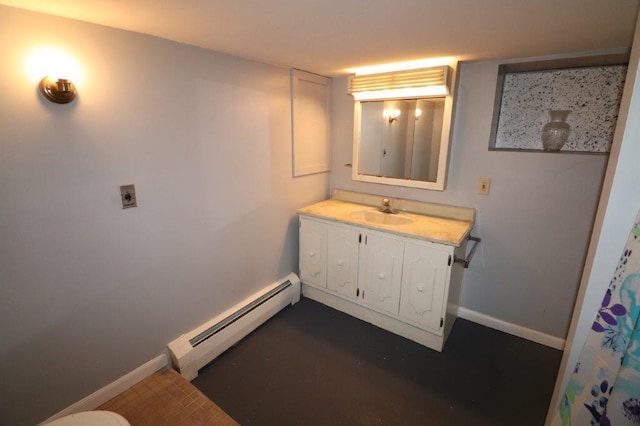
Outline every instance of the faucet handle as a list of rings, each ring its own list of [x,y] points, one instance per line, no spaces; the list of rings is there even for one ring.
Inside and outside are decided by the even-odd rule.
[[[388,198],[384,198],[382,201],[382,205],[385,207],[388,207],[390,204],[390,200]]]

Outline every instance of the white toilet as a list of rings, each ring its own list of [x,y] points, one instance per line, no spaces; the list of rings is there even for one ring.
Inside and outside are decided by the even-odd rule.
[[[130,426],[130,423],[122,416],[116,413],[108,411],[99,411],[89,411],[72,414],[46,424],[46,426]]]

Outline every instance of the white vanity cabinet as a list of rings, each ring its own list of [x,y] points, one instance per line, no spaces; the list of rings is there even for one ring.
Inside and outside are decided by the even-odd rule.
[[[451,283],[452,269],[458,267],[452,261],[456,247],[400,236],[395,234],[318,218],[300,215],[300,275],[305,296],[347,313],[436,350],[441,351],[455,318],[455,312],[447,313],[447,305],[456,309],[462,274],[454,274],[460,282]]]
[[[364,240],[361,244],[360,249],[359,272],[360,277],[359,284],[362,300],[365,304],[391,314],[398,315],[402,274],[402,264],[404,243],[401,239],[389,237],[379,233],[368,232],[364,234]]]
[[[443,330],[444,310],[446,303],[446,291],[450,276],[451,264],[451,256],[450,251],[433,244],[425,244],[405,243],[404,251],[403,274],[399,315],[403,318],[426,328],[435,333],[441,335]]]
[[[299,244],[299,259],[300,279],[310,285],[321,287],[327,287],[327,228],[325,224],[314,221],[305,221],[303,230],[303,222],[301,221]]]
[[[358,262],[360,233],[355,229],[343,226],[326,226],[328,234],[327,255],[327,288],[334,291],[340,295],[354,299],[359,295],[357,279],[358,279]]]

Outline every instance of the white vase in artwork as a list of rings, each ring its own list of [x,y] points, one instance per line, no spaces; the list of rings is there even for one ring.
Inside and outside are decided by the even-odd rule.
[[[550,121],[543,126],[541,134],[543,147],[544,151],[559,151],[567,142],[571,129],[570,125],[566,121],[567,118],[571,111],[569,110],[549,110],[549,115]]]

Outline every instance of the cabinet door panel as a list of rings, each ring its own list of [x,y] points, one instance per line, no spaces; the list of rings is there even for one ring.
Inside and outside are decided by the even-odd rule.
[[[361,287],[363,294],[363,300],[366,304],[396,315],[398,314],[400,290],[402,274],[402,262],[404,242],[374,234],[367,234],[365,244],[361,245],[360,268],[360,276],[363,277]]]
[[[441,323],[445,310],[445,293],[449,270],[449,253],[435,248],[407,243],[405,249],[403,267],[403,278],[400,307],[400,316],[429,328],[441,334],[442,330]]]
[[[341,227],[330,227],[328,234],[328,250],[327,288],[335,291],[338,293],[355,299],[357,289],[359,240],[360,232],[353,229]]]
[[[300,225],[300,242],[299,265],[301,281],[307,284],[326,288],[326,278],[327,262],[326,258],[327,246],[327,226],[317,222],[306,220],[301,218]]]

